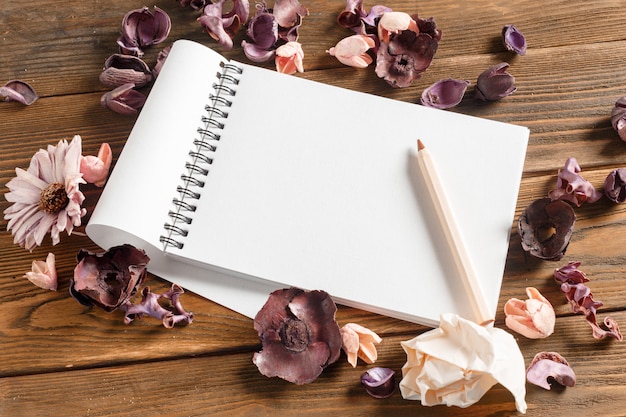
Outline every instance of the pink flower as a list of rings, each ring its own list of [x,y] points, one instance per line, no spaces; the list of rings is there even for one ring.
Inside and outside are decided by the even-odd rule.
[[[283,73],[291,75],[296,72],[304,72],[302,60],[305,55],[299,42],[292,41],[281,46],[276,49],[276,57],[275,59],[277,71]]]
[[[335,47],[330,48],[327,52],[332,56],[336,57],[339,61],[345,65],[360,68],[364,68],[373,62],[373,58],[366,52],[375,47],[375,41],[370,37],[363,35],[356,34],[343,39],[337,43]]]
[[[340,329],[342,340],[342,347],[346,354],[349,363],[355,368],[357,364],[357,358],[360,358],[368,364],[373,364],[377,358],[377,351],[375,345],[381,343],[382,339],[374,332],[362,326],[355,323],[348,323]]]
[[[80,170],[83,175],[83,177],[87,183],[92,183],[97,186],[100,187],[104,186],[107,178],[112,161],[112,152],[109,143],[103,143],[100,148],[97,156],[85,156],[81,157]]]
[[[16,101],[25,105],[29,105],[35,102],[38,98],[38,97],[33,88],[26,82],[19,80],[10,80],[5,85],[0,87],[0,96],[4,97],[3,101]]]
[[[26,278],[34,284],[41,288],[56,291],[58,283],[57,274],[55,264],[55,256],[53,253],[49,253],[45,261],[35,260],[32,263],[32,271],[26,273],[24,276]]]
[[[145,104],[146,96],[133,88],[136,86],[132,83],[126,83],[102,95],[101,100],[101,105],[106,108],[120,114],[127,115],[133,115],[137,114],[139,109]]]
[[[87,212],[81,205],[85,198],[78,185],[85,182],[80,172],[81,146],[81,137],[77,134],[68,145],[65,139],[60,141],[57,146],[49,145],[47,150],[40,149],[32,158],[27,170],[16,168],[17,176],[8,182],[9,193],[5,194],[6,200],[12,203],[4,212],[4,219],[8,220],[7,229],[13,233],[15,243],[31,251],[42,243],[43,239],[47,233],[51,234],[52,244],[56,245],[60,240],[60,232],[65,231],[70,235],[74,228],[81,225],[81,219]]]
[[[562,386],[574,387],[576,383],[576,377],[574,371],[569,365],[566,359],[557,352],[547,352],[543,351],[536,354],[526,372],[526,377],[528,381],[547,390],[551,390],[551,385],[554,381]]]
[[[551,303],[534,288],[530,287],[525,289],[529,299],[524,301],[516,298],[509,299],[504,306],[504,311],[506,316],[505,323],[508,328],[529,338],[534,339],[545,338],[553,333],[556,319],[555,313]]]
[[[580,175],[581,169],[575,157],[569,157],[565,163],[563,169],[559,170],[556,188],[550,191],[548,195],[552,200],[565,200],[579,207],[585,202],[591,203],[595,202],[601,198],[602,192],[597,191],[594,186]]]

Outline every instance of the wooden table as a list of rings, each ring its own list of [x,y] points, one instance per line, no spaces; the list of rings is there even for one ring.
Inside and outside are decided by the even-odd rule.
[[[398,392],[391,398],[379,401],[366,395],[358,379],[367,366],[350,367],[343,356],[311,385],[299,386],[262,376],[250,360],[260,346],[252,321],[191,293],[183,295],[183,305],[196,314],[193,325],[166,330],[151,318],[125,325],[121,313],[84,308],[69,296],[68,287],[79,248],[98,250],[87,238],[74,233],[53,247],[48,240],[31,253],[14,244],[3,220],[0,238],[0,416],[187,416],[232,415],[453,416],[516,415],[512,394],[498,384],[471,408],[422,407],[419,402],[403,400]],[[519,91],[497,103],[476,103],[469,94],[454,111],[530,127],[531,135],[515,217],[532,201],[545,195],[556,184],[556,173],[568,157],[577,157],[586,179],[600,189],[609,170],[626,165],[626,146],[611,127],[609,114],[616,100],[626,93],[625,2],[613,0],[523,0],[512,2],[479,0],[397,1],[380,2],[396,10],[434,17],[444,36],[429,71],[410,88],[394,89],[376,77],[373,68],[359,70],[343,66],[324,51],[349,34],[334,21],[345,1],[302,1],[310,9],[299,36],[305,52],[305,73],[297,76],[415,103],[425,86],[448,76],[472,81],[490,65],[507,60]],[[16,0],[3,0],[0,12],[0,83],[17,78],[31,83],[41,98],[29,108],[13,103],[0,104],[0,180],[3,194],[16,166],[26,168],[35,150],[80,133],[85,154],[95,154],[101,142],[109,142],[117,157],[135,120],[101,108],[99,100],[107,89],[97,80],[105,59],[115,51],[122,18],[127,11],[144,6],[143,2],[123,0],[42,0],[36,3]],[[554,335],[538,341],[516,336],[527,363],[540,351],[558,351],[569,361],[578,376],[576,387],[547,391],[527,383],[528,416],[624,415],[626,403],[626,344],[611,340],[595,340],[583,316],[573,315],[551,273],[569,261],[581,261],[596,299],[605,302],[597,318],[610,315],[626,327],[626,205],[614,205],[605,199],[576,209],[577,223],[566,257],[560,262],[541,261],[524,253],[514,227],[495,326],[505,328],[502,307],[510,297],[524,298],[527,285],[538,288],[553,304],[558,316]],[[336,319],[341,323],[355,321],[382,335],[378,365],[399,370],[407,359],[399,344],[427,330],[420,326],[341,306]],[[173,22],[172,32],[165,43],[149,51],[145,60],[153,62],[157,51],[180,37],[200,41],[235,59],[244,60],[239,34],[232,51],[223,51],[196,23],[197,12],[181,7],[173,0],[157,0],[154,4],[168,12]],[[56,254],[60,282],[58,292],[42,290],[22,278],[34,259],[44,259],[50,250]],[[527,37],[529,49],[525,57],[505,52],[499,34],[505,24],[515,24]],[[85,206],[91,213],[101,190],[87,185]],[[279,117],[282,107],[298,104],[277,98],[268,117]],[[147,281],[154,291],[163,291],[169,284],[153,276]],[[3,198],[0,210],[9,206]],[[365,2],[368,9],[376,2]]]

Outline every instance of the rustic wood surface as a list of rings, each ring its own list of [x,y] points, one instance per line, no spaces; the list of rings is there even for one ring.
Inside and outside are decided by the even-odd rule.
[[[52,247],[48,239],[31,253],[14,244],[3,219],[0,237],[0,416],[195,416],[222,415],[257,416],[273,415],[412,416],[518,416],[511,393],[497,384],[480,402],[466,409],[422,406],[418,402],[403,400],[398,392],[390,399],[375,400],[360,388],[359,377],[368,366],[350,367],[344,356],[313,383],[302,387],[262,376],[250,360],[260,346],[252,321],[191,293],[183,295],[183,305],[196,314],[193,325],[166,330],[149,318],[125,326],[120,312],[107,313],[78,305],[67,292],[79,248],[99,249],[83,235],[62,236],[60,245]],[[409,88],[393,89],[375,76],[373,68],[359,70],[343,66],[324,52],[349,33],[336,25],[336,16],[346,6],[344,1],[301,0],[310,12],[302,27],[300,39],[305,51],[305,73],[297,76],[415,103],[424,88],[437,80],[450,77],[473,81],[488,65],[508,61],[519,91],[497,103],[481,104],[471,99],[471,91],[454,111],[527,126],[532,130],[515,217],[533,200],[544,196],[556,183],[556,173],[570,155],[578,158],[585,177],[600,189],[608,171],[626,165],[626,147],[611,127],[609,114],[615,101],[626,93],[626,7],[619,0],[522,0],[511,2],[484,0],[392,1],[380,2],[396,10],[434,17],[443,34],[438,53],[426,74]],[[110,143],[117,157],[135,120],[101,108],[99,99],[107,89],[97,80],[105,59],[115,51],[122,17],[128,10],[153,5],[134,0],[42,0],[36,3],[17,0],[3,0],[0,10],[0,85],[13,78],[30,82],[41,98],[29,108],[15,103],[0,103],[0,190],[3,194],[16,166],[26,168],[35,150],[80,133],[85,154],[94,154],[103,141]],[[576,387],[547,391],[527,383],[528,416],[626,415],[626,344],[611,340],[594,340],[584,317],[572,314],[551,272],[569,261],[580,260],[596,299],[605,302],[597,317],[610,316],[626,324],[626,205],[615,205],[605,200],[576,209],[578,220],[566,257],[558,263],[538,260],[525,254],[513,227],[496,325],[505,329],[502,306],[510,297],[524,297],[527,285],[537,287],[553,304],[558,315],[555,333],[542,341],[516,337],[527,363],[540,351],[557,351],[567,358],[578,377]],[[357,322],[382,335],[378,364],[399,371],[406,359],[399,343],[427,330],[420,326],[340,306],[338,323]],[[167,12],[173,21],[172,31],[166,42],[147,52],[145,59],[152,65],[159,49],[182,37],[208,44],[231,58],[245,60],[238,35],[233,49],[225,52],[196,23],[197,13],[173,0],[157,0],[153,3]],[[44,259],[49,251],[56,253],[60,284],[57,292],[42,290],[22,278],[34,259]],[[527,56],[516,56],[504,50],[499,33],[505,24],[515,24],[525,33],[529,46]],[[279,119],[284,106],[297,106],[298,97],[268,98],[267,119]],[[86,207],[91,212],[101,191],[86,185]],[[169,284],[153,276],[147,281],[153,290],[164,290]],[[1,211],[10,203],[0,200]],[[497,157],[497,149],[484,149]],[[486,183],[467,186],[490,187]],[[376,3],[364,2],[368,9]]]

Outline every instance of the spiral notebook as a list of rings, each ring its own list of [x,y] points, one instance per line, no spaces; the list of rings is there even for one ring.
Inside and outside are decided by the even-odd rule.
[[[141,112],[87,226],[87,233],[102,249],[127,242],[143,249],[150,255],[149,272],[252,318],[273,290],[290,286],[327,291],[338,303],[436,327],[441,313],[455,313],[471,319],[472,311],[459,278],[451,268],[449,254],[416,164],[416,139],[424,141],[435,160],[453,212],[494,315],[498,301],[528,139],[528,128],[443,111],[339,88],[226,59],[210,48],[190,41],[177,40]]]

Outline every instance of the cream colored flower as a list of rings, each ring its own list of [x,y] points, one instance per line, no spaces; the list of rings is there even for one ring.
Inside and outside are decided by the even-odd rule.
[[[357,358],[360,358],[368,364],[374,363],[377,358],[377,351],[375,345],[381,343],[382,339],[373,331],[355,323],[348,323],[340,329],[342,340],[342,347],[347,356],[348,362],[355,368],[357,364]]]
[[[529,299],[527,300],[520,300],[516,298],[509,299],[504,306],[504,312],[506,316],[505,323],[508,328],[522,335],[532,339],[545,338],[552,334],[554,330],[556,317],[555,312],[550,302],[544,297],[540,293],[537,289],[530,287],[525,289]]]
[[[416,33],[420,32],[416,22],[409,14],[402,12],[385,12],[382,16],[378,24],[378,35],[380,40],[389,43],[390,35],[399,33],[405,30],[410,30]]]
[[[41,288],[56,291],[57,289],[58,281],[55,263],[55,256],[53,253],[49,253],[45,261],[35,260],[32,263],[32,271],[26,273],[24,277],[34,284]]]
[[[81,219],[86,213],[86,209],[81,207],[85,197],[79,189],[79,184],[85,183],[80,172],[81,148],[81,137],[76,135],[69,144],[65,139],[60,141],[57,146],[49,145],[46,150],[41,149],[33,156],[27,171],[16,167],[16,176],[6,184],[10,191],[5,196],[6,200],[12,203],[4,212],[4,219],[8,220],[7,229],[13,233],[15,243],[31,251],[41,244],[47,233],[51,234],[52,244],[56,245],[60,240],[60,232],[65,231],[70,235],[74,228],[81,225]]]
[[[327,51],[330,55],[336,57],[342,64],[359,68],[365,68],[373,62],[373,58],[366,52],[370,49],[375,47],[375,43],[373,39],[364,35],[356,34],[343,39]]]

